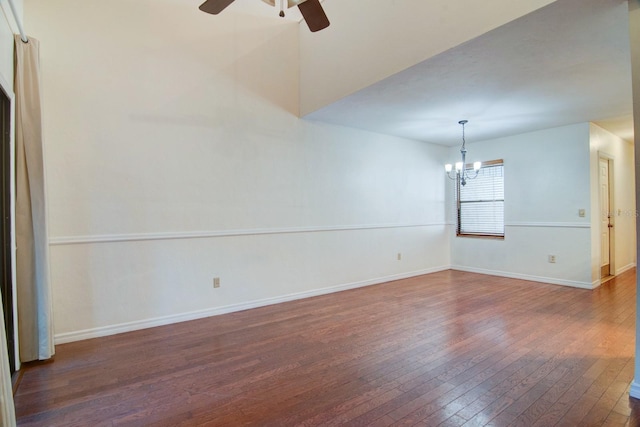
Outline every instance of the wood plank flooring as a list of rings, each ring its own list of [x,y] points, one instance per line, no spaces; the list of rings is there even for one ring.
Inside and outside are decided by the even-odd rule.
[[[627,396],[634,369],[635,333],[635,271],[626,273],[591,291],[455,271],[449,271],[189,322],[57,346],[55,362],[26,367],[15,397],[19,426],[318,426],[611,426],[640,425],[640,403]]]

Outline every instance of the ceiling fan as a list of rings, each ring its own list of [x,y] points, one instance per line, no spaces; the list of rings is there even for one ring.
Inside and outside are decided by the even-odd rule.
[[[284,17],[283,3],[286,1],[288,9],[297,5],[310,30],[314,32],[321,30],[329,26],[330,23],[321,5],[319,0],[262,0],[266,3],[275,6],[277,1],[281,5],[280,16]],[[207,13],[214,14],[219,14],[235,0],[208,0],[199,6],[199,9]]]

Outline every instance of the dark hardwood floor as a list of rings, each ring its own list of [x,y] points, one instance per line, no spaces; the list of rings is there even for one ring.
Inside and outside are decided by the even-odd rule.
[[[25,368],[14,400],[20,426],[160,426],[205,425],[312,426],[321,425],[378,426],[601,426],[639,425],[640,404],[627,396],[634,369],[635,331],[635,271],[625,273],[592,291],[455,271],[447,271],[410,279],[189,322],[57,346],[55,362]]]

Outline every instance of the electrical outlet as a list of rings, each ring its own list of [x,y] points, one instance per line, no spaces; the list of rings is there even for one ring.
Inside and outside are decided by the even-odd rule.
[[[402,255],[401,253],[397,253],[397,259],[398,261],[402,259]]]
[[[219,288],[220,286],[220,278],[216,277],[214,278],[213,279],[213,287],[215,288]]]
[[[554,255],[549,255],[548,258],[548,262],[551,263],[556,263],[556,256]]]

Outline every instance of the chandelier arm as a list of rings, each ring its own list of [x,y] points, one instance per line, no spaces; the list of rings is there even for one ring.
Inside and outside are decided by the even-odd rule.
[[[477,178],[478,174],[479,174],[479,170],[476,170],[474,175],[472,176],[467,173],[466,174],[466,179],[473,179]]]

